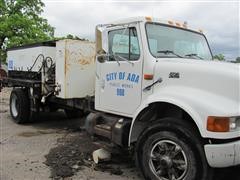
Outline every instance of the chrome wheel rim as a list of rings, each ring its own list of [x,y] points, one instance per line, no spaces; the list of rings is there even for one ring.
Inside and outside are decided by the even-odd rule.
[[[162,140],[155,143],[150,152],[150,156],[149,165],[151,169],[155,176],[159,178],[161,180],[183,180],[187,172],[188,168],[188,164],[187,160],[186,155],[181,146],[174,142],[170,140]]]
[[[16,117],[17,117],[18,113],[18,103],[17,96],[14,94],[13,93],[11,100],[11,111],[13,116]]]

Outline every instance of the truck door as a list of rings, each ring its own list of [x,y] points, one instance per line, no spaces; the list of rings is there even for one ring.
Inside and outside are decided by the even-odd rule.
[[[141,52],[141,39],[139,33],[138,26],[134,27],[131,27],[119,29],[113,29],[108,32],[108,60],[103,63],[97,63],[98,69],[100,76],[98,81],[101,85],[98,89],[99,101],[99,105],[98,109],[108,112],[115,112],[127,116],[131,116],[140,104],[141,100],[142,84],[142,64],[143,56]]]

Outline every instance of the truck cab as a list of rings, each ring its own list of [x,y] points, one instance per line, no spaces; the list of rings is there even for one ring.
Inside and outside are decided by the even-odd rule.
[[[95,107],[98,110],[131,118],[131,122],[128,145],[137,144],[137,152],[140,166],[146,177],[150,179],[159,178],[172,179],[161,170],[167,167],[173,179],[189,179],[188,175],[183,176],[184,170],[183,165],[176,171],[168,166],[174,166],[174,160],[170,154],[159,158],[161,153],[172,154],[166,150],[174,148],[177,154],[180,146],[173,139],[181,138],[192,147],[194,143],[200,146],[198,153],[201,157],[202,164],[212,167],[226,167],[240,164],[240,124],[239,73],[239,65],[214,61],[207,39],[201,30],[197,31],[188,28],[186,24],[170,21],[164,21],[148,17],[136,19],[131,19],[98,26],[96,32],[97,45]],[[203,179],[210,179],[209,173],[203,174]],[[183,160],[190,151],[181,154]],[[169,132],[175,132],[175,137],[170,136]],[[181,132],[181,128],[186,129],[187,134]],[[189,137],[184,140],[184,136]],[[196,160],[196,164],[201,161]],[[203,172],[207,172],[206,168]]]
[[[3,85],[15,87],[10,97],[10,111],[13,118],[17,123],[23,123],[29,119],[31,112],[38,112],[50,107],[65,109],[66,114],[73,115],[78,111],[90,113],[85,120],[85,128],[89,135],[105,138],[108,144],[133,151],[138,166],[146,179],[187,180],[211,180],[213,173],[213,168],[227,167],[240,165],[240,98],[239,93],[240,73],[240,65],[214,61],[207,39],[202,32],[188,27],[186,23],[182,23],[149,17],[137,17],[96,26],[96,43],[79,41],[69,40],[62,40],[52,43],[50,47],[41,49],[42,64],[37,68],[38,55],[39,49],[9,51],[8,55],[10,76],[0,83]],[[32,60],[24,64],[34,64],[30,67],[17,67],[23,64],[15,59],[31,53],[36,54],[24,58]]]

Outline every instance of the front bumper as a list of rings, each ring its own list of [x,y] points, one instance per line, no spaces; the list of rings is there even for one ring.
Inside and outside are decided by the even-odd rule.
[[[209,165],[212,167],[218,168],[225,167],[235,166],[240,164],[240,140],[229,143],[221,144],[208,144],[204,146],[206,157]]]

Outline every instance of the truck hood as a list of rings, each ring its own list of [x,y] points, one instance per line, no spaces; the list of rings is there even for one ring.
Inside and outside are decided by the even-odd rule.
[[[220,96],[234,102],[234,104],[240,105],[240,100],[239,96],[240,92],[240,65],[238,64],[224,62],[212,61],[197,60],[189,59],[169,58],[167,59],[158,59],[155,69],[155,77],[156,79],[160,77],[163,79],[162,85],[165,87],[174,86],[180,86],[184,89],[185,88],[190,88],[204,91],[208,93],[211,93],[217,96]],[[171,77],[171,73],[179,74],[179,78],[177,75]],[[239,108],[239,106],[235,108]]]

